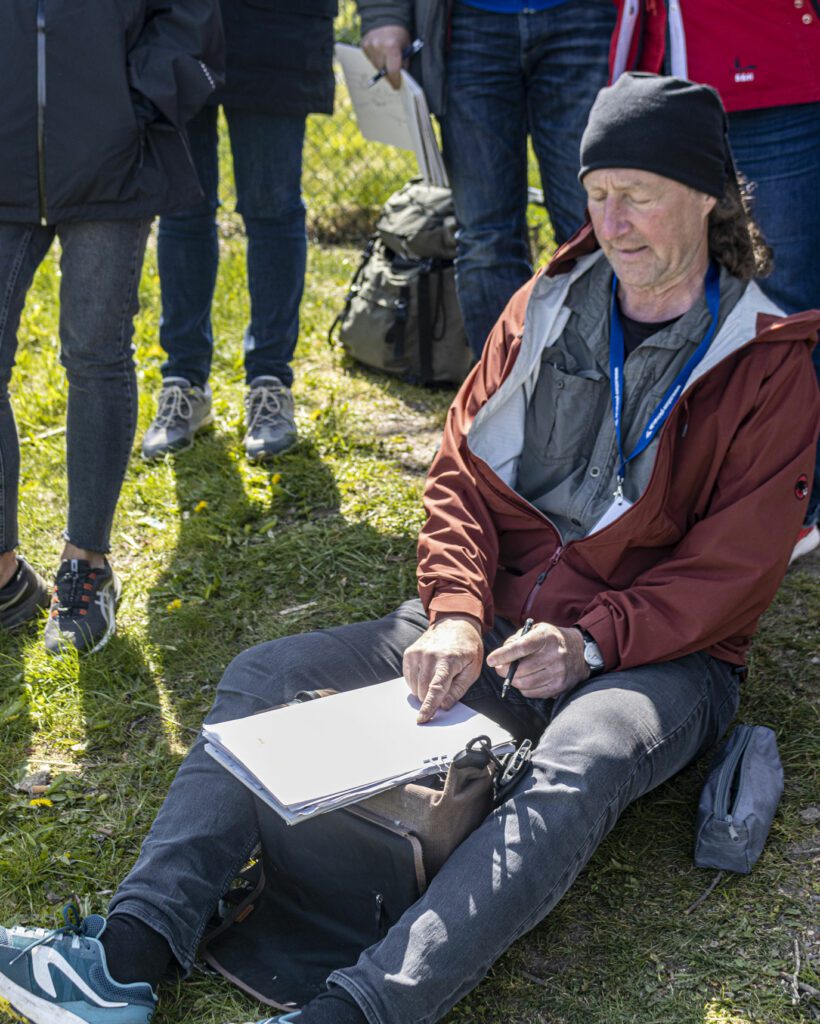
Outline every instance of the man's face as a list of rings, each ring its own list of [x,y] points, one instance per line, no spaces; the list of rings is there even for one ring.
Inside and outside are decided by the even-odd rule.
[[[632,169],[598,169],[588,173],[583,180],[588,199],[588,207],[595,235],[622,285],[628,289],[661,293],[683,281],[696,269],[701,273],[708,250],[707,217],[716,200],[680,183],[651,172]]]

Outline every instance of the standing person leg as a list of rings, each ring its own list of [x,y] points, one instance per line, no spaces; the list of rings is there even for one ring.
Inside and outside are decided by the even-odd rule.
[[[218,107],[206,107],[189,122],[187,130],[191,155],[204,195],[196,208],[160,217],[157,241],[157,259],[160,281],[162,310],[159,341],[168,356],[162,366],[163,384],[158,401],[158,411],[142,442],[142,456],[149,459],[189,448],[197,432],[212,423],[211,394],[208,385],[213,349],[211,311],[219,260],[219,244],[215,217],[218,206]]]
[[[738,168],[753,185],[753,214],[774,254],[774,268],[771,275],[760,282],[764,291],[788,313],[820,308],[820,263],[816,256],[817,239],[820,235],[820,102],[739,112],[729,114],[730,141]],[[805,554],[820,545],[820,533],[817,528],[820,511],[820,447],[815,462],[813,487],[807,506],[807,512],[792,558]],[[815,371],[820,387],[820,349],[819,345],[813,352]]]
[[[247,457],[260,462],[291,446],[297,440],[291,389],[293,378],[292,361],[299,334],[299,309],[304,287],[307,251],[304,204],[301,193],[302,159],[305,128],[305,116],[286,116],[228,107],[226,114],[230,131],[237,191],[237,208],[243,217],[247,238],[247,267],[251,314],[244,340],[246,383],[247,432],[244,441]]]
[[[36,225],[0,223],[0,629],[13,629],[30,620],[49,604],[50,590],[46,582],[15,552],[19,542],[18,527],[18,492],[20,461],[18,436],[9,393],[9,385],[15,361],[18,328],[26,296],[37,268],[47,252],[53,238],[54,230]]]
[[[599,90],[607,84],[609,45],[615,22],[616,7],[608,0],[569,0],[555,7],[522,15],[522,44],[527,82],[527,117],[534,148],[538,159],[546,206],[558,246],[567,240],[583,223],[586,207],[585,193],[578,180],[580,143],[590,109]]]
[[[628,804],[675,774],[717,741],[729,723],[737,706],[737,673],[728,665],[698,653],[667,663],[603,675],[582,684],[558,707],[535,750],[530,770],[511,797],[457,848],[418,902],[409,908],[383,940],[364,952],[355,966],[332,974],[328,983],[343,987],[356,1001],[369,1024],[433,1024],[481,980],[489,968],[515,940],[539,923],[554,907]],[[301,1017],[308,1024],[313,1021],[310,1003]]]
[[[457,291],[468,340],[476,357],[480,357],[486,338],[510,297],[532,275],[526,224],[527,188],[526,109],[519,26],[522,15],[489,13],[456,1],[452,11],[451,42],[446,65],[446,114],[441,120],[444,159],[452,187],[456,217],[458,222],[456,270]]]
[[[115,613],[121,584],[105,558],[110,549],[110,532],[135,433],[138,397],[132,345],[133,321],[138,309],[138,289],[150,220],[123,220],[67,223],[57,227],[62,248],[60,310],[61,360],[68,378],[66,450],[68,490],[68,513],[62,562],[57,573],[49,621],[46,627],[46,648],[57,654],[67,643],[88,654],[101,648],[115,631]]]

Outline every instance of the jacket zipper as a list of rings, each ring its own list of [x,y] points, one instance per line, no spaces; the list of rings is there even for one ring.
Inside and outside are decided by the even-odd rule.
[[[527,618],[537,595],[545,581],[557,563],[564,550],[564,546],[559,544],[546,567],[538,576],[525,604],[522,617]]]
[[[40,224],[45,226],[47,222],[46,170],[45,161],[45,117],[46,95],[46,71],[45,0],[37,0],[36,22],[37,30],[37,129],[39,206]]]
[[[385,921],[384,898],[382,893],[377,891],[373,893],[375,904],[375,919],[376,931],[379,939],[383,938],[386,933]]]
[[[737,730],[744,730],[735,747],[721,769],[716,792],[715,801],[716,815],[722,820],[728,824],[730,837],[735,841],[738,837],[738,833],[734,825],[732,812],[737,804],[737,797],[731,810],[728,805],[728,800],[732,782],[736,774],[740,762],[752,736],[752,728],[748,726],[739,726]]]

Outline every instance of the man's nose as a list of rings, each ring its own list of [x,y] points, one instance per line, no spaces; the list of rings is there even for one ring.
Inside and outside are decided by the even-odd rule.
[[[629,224],[622,201],[616,197],[609,197],[604,202],[601,209],[600,232],[604,240],[612,240],[624,235],[629,229]]]

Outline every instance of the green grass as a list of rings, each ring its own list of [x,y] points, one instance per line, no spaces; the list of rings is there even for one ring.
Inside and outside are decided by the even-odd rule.
[[[255,642],[315,627],[377,616],[414,592],[414,540],[422,518],[419,500],[424,475],[450,396],[380,378],[350,366],[324,340],[356,261],[355,250],[312,247],[295,372],[300,444],[268,470],[251,467],[243,459],[241,338],[247,313],[241,237],[226,216],[215,325],[218,343],[213,373],[217,427],[179,460],[150,465],[133,458],[115,524],[112,559],[126,582],[118,635],[101,654],[83,661],[46,658],[38,631],[0,641],[0,922],[52,923],[61,901],[76,892],[86,912],[100,911],[134,858],[178,764],[210,703],[221,672],[232,656]],[[776,728],[788,777],[784,799],[762,860],[749,877],[728,877],[693,913],[684,913],[714,877],[692,866],[693,816],[705,764],[692,767],[630,810],[554,914],[503,957],[485,982],[453,1011],[447,1021],[530,1024],[783,1024],[814,1019],[806,997],[794,1006],[787,979],[800,949],[802,982],[819,989],[813,916],[817,831],[799,813],[817,800],[817,686],[820,669],[820,581],[816,556],[789,574],[755,644],[741,717]],[[44,572],[52,572],[58,556],[65,503],[64,448],[65,382],[57,360],[58,263],[50,255],[38,275],[24,314],[13,397],[24,448],[21,499],[22,551]],[[198,975],[164,990],[157,1024],[210,1024],[258,1019],[263,1010],[219,980]],[[162,356],[157,344],[158,284],[152,246],[142,281],[136,336],[141,392],[140,432],[151,418]],[[50,771],[49,806],[34,807],[16,784],[36,770]]]

